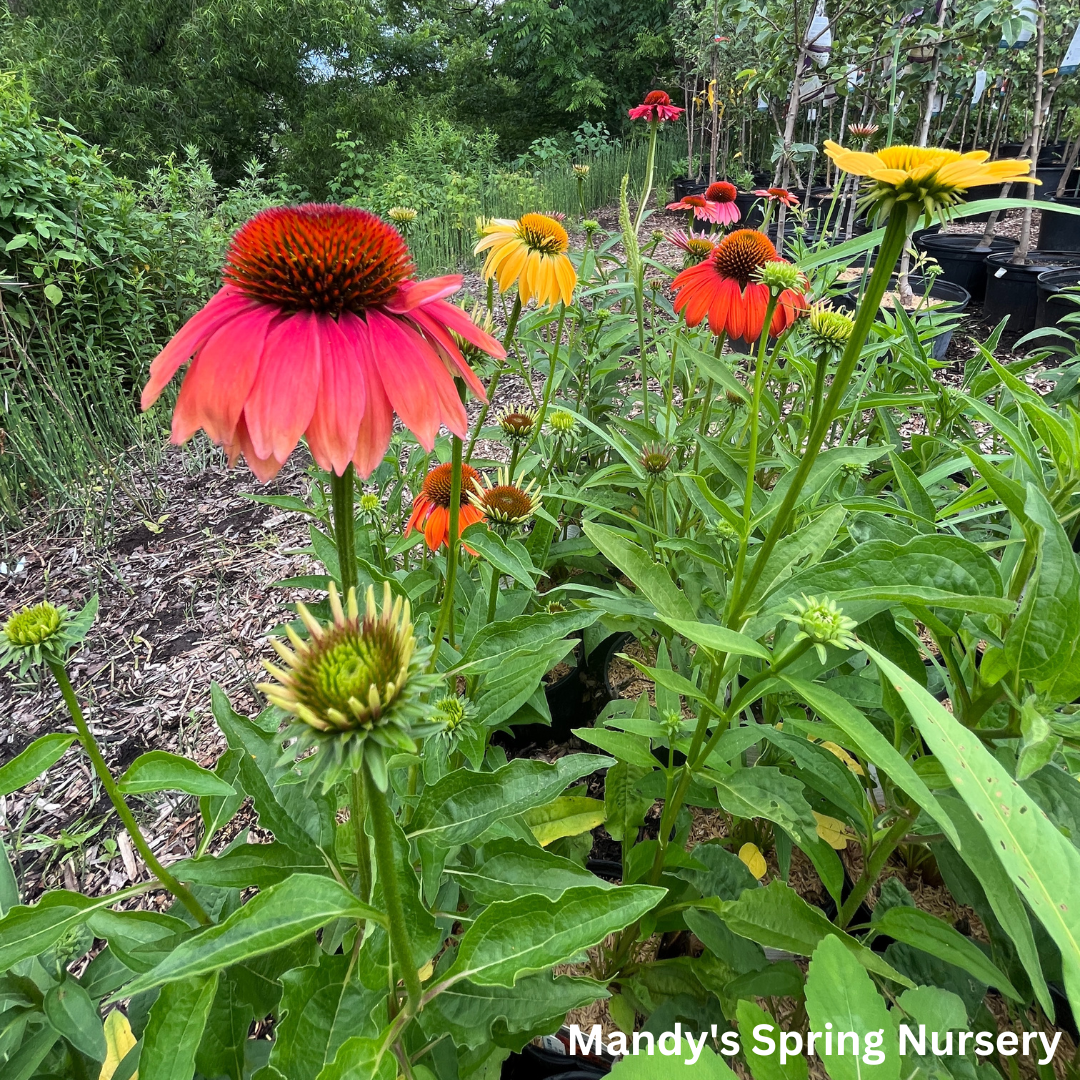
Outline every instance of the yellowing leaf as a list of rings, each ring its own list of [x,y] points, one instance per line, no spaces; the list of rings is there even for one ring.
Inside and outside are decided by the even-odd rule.
[[[849,770],[858,775],[863,776],[865,775],[863,768],[851,754],[835,743],[830,741],[823,741],[820,745],[831,752],[843,762]]]
[[[433,973],[434,967],[433,962],[429,960],[426,964],[418,970],[418,976],[421,982],[422,983],[427,981]]]
[[[110,1080],[121,1062],[135,1045],[137,1041],[133,1034],[127,1017],[118,1009],[114,1009],[108,1015],[104,1023],[104,1032],[107,1048],[107,1055],[100,1071],[98,1080]],[[132,1080],[138,1080],[138,1072],[133,1074]]]
[[[767,863],[759,848],[753,843],[747,842],[739,850],[738,857],[747,867],[756,879],[760,880],[767,873]]]
[[[526,823],[541,846],[545,847],[562,837],[579,835],[603,823],[607,817],[604,801],[578,796],[563,796],[546,805],[527,810],[523,816]]]
[[[846,826],[838,819],[813,811],[817,824],[816,829],[818,836],[836,850],[844,850],[851,834]]]

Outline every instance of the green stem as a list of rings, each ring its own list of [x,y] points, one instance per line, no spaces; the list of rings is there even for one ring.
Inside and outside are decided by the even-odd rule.
[[[489,591],[487,615],[487,624],[493,623],[495,619],[499,590],[500,571],[493,564],[492,569]]]
[[[846,394],[853,374],[908,234],[906,203],[898,203],[890,214],[873,272],[857,312],[853,329],[835,373],[826,401],[810,433],[806,449],[789,488],[738,595],[734,596],[729,625],[737,625],[776,544],[786,535],[803,488]]]
[[[648,360],[645,345],[645,330],[643,300],[643,267],[639,267],[634,282],[635,307],[638,335],[642,388],[643,423],[647,427],[649,423],[648,382]]]
[[[388,929],[394,960],[399,968],[407,996],[406,1012],[411,1016],[415,1014],[420,1004],[421,986],[406,926],[406,918],[398,880],[393,833],[394,823],[388,800],[389,793],[382,793],[377,788],[365,761],[364,770],[365,789],[374,796],[368,800],[369,817],[372,827],[376,863],[388,919]]]
[[[346,599],[351,589],[357,588],[358,580],[355,550],[354,521],[354,470],[350,462],[342,476],[332,473],[330,478],[334,529],[339,565],[339,574],[343,594]]]
[[[191,891],[162,866],[151,849],[116,783],[88,725],[63,664],[49,661],[49,666],[57,682],[84,749],[91,762],[96,774],[136,848],[155,877],[180,900],[200,925],[210,925],[211,919]]]
[[[482,407],[473,432],[471,436],[465,456],[465,461],[470,462],[477,441],[488,416],[494,400],[497,387],[506,362],[505,358],[500,362],[500,366],[495,372],[488,387],[487,398]],[[504,350],[508,352],[510,343],[515,332],[522,308],[520,292],[515,297],[503,341]],[[493,279],[489,279],[489,287]]]
[[[634,233],[638,233],[648,200],[651,194],[653,183],[657,134],[660,122],[655,119],[650,122],[650,138],[643,189],[634,226]]]
[[[429,670],[434,671],[444,635],[448,632],[450,646],[455,644],[454,610],[457,569],[460,544],[460,510],[462,475],[462,439],[452,435],[452,465],[449,516],[449,533],[446,559],[447,565],[443,599],[433,643],[433,652]]]
[[[838,925],[842,928],[846,927],[868,892],[880,875],[887,861],[908,831],[913,823],[908,817],[901,815],[875,847],[865,865],[863,873],[844,903],[838,918]]]
[[[554,345],[550,360],[550,366],[544,387],[541,405],[537,415],[531,440],[525,450],[527,450],[537,441],[540,436],[549,405],[554,383],[561,342],[565,323],[566,309],[565,303],[560,303],[560,309]]]
[[[351,778],[351,798],[350,815],[353,825],[354,840],[359,879],[359,899],[366,904],[370,902],[372,883],[370,848],[364,827],[365,817],[365,803],[364,778],[361,770],[355,770]]]

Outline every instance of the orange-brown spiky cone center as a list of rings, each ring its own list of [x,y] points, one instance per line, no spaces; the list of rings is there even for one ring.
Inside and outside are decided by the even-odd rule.
[[[778,258],[775,247],[764,234],[755,230],[743,229],[729,234],[714,250],[711,257],[718,273],[723,277],[735,279],[743,290],[752,279],[760,267]]]
[[[738,194],[736,187],[728,182],[721,181],[710,184],[706,191],[705,198],[707,201],[719,203],[727,203],[734,202]]]
[[[536,213],[527,213],[518,220],[519,234],[530,249],[547,254],[562,254],[568,250],[568,235],[561,223],[547,215]]]
[[[529,495],[515,485],[497,485],[489,489],[484,489],[481,498],[485,511],[495,520],[508,520],[513,521],[530,517],[533,511],[533,502]]]
[[[653,90],[648,93],[645,98],[643,104],[650,106],[655,106],[660,105],[667,106],[671,105],[671,98],[666,92],[658,90]]]
[[[445,463],[434,468],[427,474],[420,493],[436,505],[449,510],[451,503],[452,463]],[[479,481],[480,475],[472,466],[462,463],[460,506],[470,505],[469,493],[475,490],[474,481]]]
[[[343,309],[357,313],[390,300],[400,283],[415,273],[406,244],[395,228],[363,209],[326,204],[307,204],[298,206],[269,208],[253,217],[235,234],[227,254],[223,278],[251,297],[290,312],[307,310],[338,315]]]

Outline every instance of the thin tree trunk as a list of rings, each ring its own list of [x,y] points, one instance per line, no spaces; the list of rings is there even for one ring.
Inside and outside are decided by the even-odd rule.
[[[1059,197],[1063,196],[1068,184],[1068,181],[1075,166],[1078,155],[1080,155],[1080,135],[1071,144],[1065,160],[1065,167],[1061,178],[1055,191],[1055,197]]]
[[[1041,146],[1043,118],[1043,106],[1044,55],[1045,45],[1044,8],[1043,0],[1037,0],[1036,39],[1036,80],[1032,127],[1030,181],[1027,185],[1027,200],[1033,200],[1035,196],[1035,178]],[[1018,265],[1025,264],[1031,243],[1032,207],[1028,206],[1024,209],[1023,214],[1020,241],[1012,262]]]

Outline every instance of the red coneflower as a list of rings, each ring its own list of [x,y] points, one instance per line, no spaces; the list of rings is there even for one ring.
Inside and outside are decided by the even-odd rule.
[[[413,502],[413,510],[405,529],[406,537],[415,529],[422,529],[428,547],[434,551],[447,542],[449,534],[449,513],[451,501],[452,463],[438,465],[428,473],[419,492]],[[459,503],[459,533],[464,531],[468,526],[484,519],[484,513],[472,504],[471,497],[475,483],[479,481],[480,475],[472,466],[463,463],[461,467],[461,489]],[[464,545],[471,555],[477,553]]]
[[[723,225],[732,225],[740,219],[740,212],[734,201],[737,195],[737,189],[728,182],[717,182],[710,185],[703,195],[686,195],[679,201],[667,205],[667,210],[680,210],[689,211],[699,219]]]
[[[365,210],[334,205],[310,204],[263,210],[238,230],[227,252],[223,286],[155,358],[142,394],[142,409],[150,407],[179,368],[191,357],[172,418],[172,441],[181,444],[200,428],[225,449],[232,464],[241,453],[262,482],[273,478],[304,435],[318,465],[341,476],[351,463],[366,478],[381,462],[389,443],[395,412],[429,452],[440,424],[464,437],[469,425],[453,379],[461,376],[480,399],[485,390],[464,359],[453,334],[498,358],[505,355],[500,342],[476,326],[465,312],[442,299],[461,287],[459,274],[416,282],[407,246],[394,227]]]
[[[683,314],[688,326],[698,326],[707,315],[710,331],[715,335],[722,333],[751,343],[760,337],[770,296],[769,286],[754,280],[760,268],[770,262],[781,261],[775,248],[764,234],[754,230],[740,229],[726,236],[704,261],[681,272],[671,284],[675,292],[674,309]],[[780,294],[768,332],[775,337],[793,323],[806,304],[803,292],[786,288]]]
[[[685,110],[672,104],[670,96],[665,91],[653,90],[647,94],[642,104],[629,110],[628,114],[631,119],[643,119],[649,121],[664,121],[677,120]]]
[[[754,189],[753,194],[767,199],[772,202],[783,203],[789,207],[795,207],[799,205],[799,201],[798,197],[786,189],[778,187],[771,187],[767,189]]]

